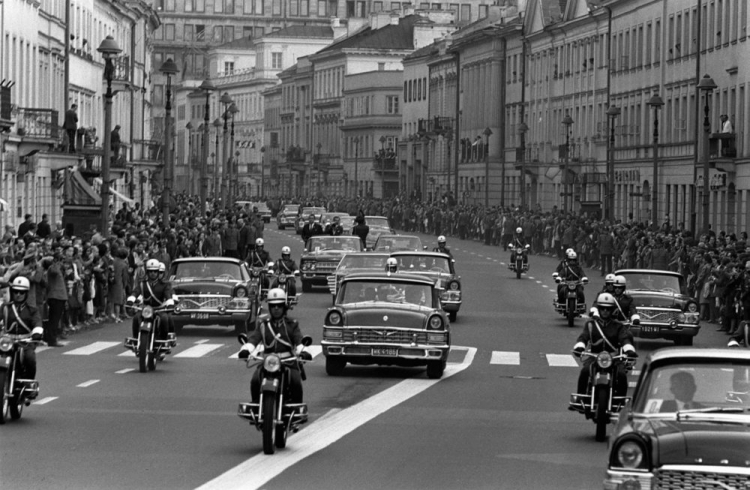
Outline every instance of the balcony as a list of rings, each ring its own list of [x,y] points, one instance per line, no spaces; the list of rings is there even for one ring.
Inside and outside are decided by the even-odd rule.
[[[26,108],[19,108],[16,117],[16,132],[19,136],[43,139],[55,140],[59,140],[59,130],[58,111],[50,109]]]
[[[580,163],[580,157],[579,153],[580,149],[580,145],[570,144],[562,144],[558,146],[558,157],[560,161],[560,165],[561,169],[566,163]]]
[[[434,135],[444,135],[451,134],[454,126],[454,119],[450,117],[436,116],[431,119],[418,119],[418,134],[423,135],[427,134]]]
[[[292,146],[287,150],[286,154],[286,158],[288,162],[305,162],[306,157],[305,156],[305,150],[299,146]]]
[[[394,172],[399,172],[396,163],[396,153],[391,149],[382,149],[374,154],[374,158],[373,167],[374,171],[379,173]]]

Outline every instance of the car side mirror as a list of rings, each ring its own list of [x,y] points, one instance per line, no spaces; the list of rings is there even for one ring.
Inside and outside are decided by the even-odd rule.
[[[312,337],[310,336],[304,336],[301,343],[306,347],[311,345],[312,343]]]
[[[244,333],[238,335],[238,342],[242,345],[246,344],[248,341],[248,336]]]

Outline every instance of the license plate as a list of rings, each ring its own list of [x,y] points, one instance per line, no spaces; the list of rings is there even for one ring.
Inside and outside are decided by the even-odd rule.
[[[659,333],[660,329],[658,326],[642,326],[641,329],[641,333],[649,334],[654,333]]]
[[[372,355],[377,356],[397,356],[398,354],[398,349],[396,348],[374,348],[372,351]]]
[[[191,319],[199,319],[197,320],[207,319],[209,318],[209,314],[207,313],[191,313],[190,316]]]

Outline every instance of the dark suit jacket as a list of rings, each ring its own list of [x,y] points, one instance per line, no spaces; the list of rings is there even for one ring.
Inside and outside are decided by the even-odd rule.
[[[676,400],[665,400],[662,404],[660,410],[661,413],[668,412],[678,412]],[[692,406],[691,405],[690,409],[696,409],[705,408],[704,405],[696,402],[691,402]]]

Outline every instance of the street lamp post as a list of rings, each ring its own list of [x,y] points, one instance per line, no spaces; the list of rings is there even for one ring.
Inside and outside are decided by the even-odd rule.
[[[259,191],[259,198],[263,200],[264,192],[264,160],[265,146],[261,146],[260,150],[261,154],[261,173]],[[278,178],[278,171],[277,169],[277,180]]]
[[[206,94],[203,129],[204,139],[203,154],[201,170],[201,184],[200,201],[202,217],[205,217],[208,185],[208,177],[207,173],[208,165],[209,141],[209,125],[210,121],[209,117],[210,107],[210,94],[215,88],[208,79],[205,79],[199,88],[202,91]]]
[[[320,158],[322,145],[319,141],[316,146],[317,152],[317,164],[316,168],[317,172],[317,193],[321,193],[321,163]]]
[[[239,177],[237,162],[237,158],[234,158],[240,154],[234,150],[235,123],[235,116],[239,111],[239,110],[233,101],[228,108],[231,119],[230,140],[230,148],[229,155],[230,161],[229,165],[230,173],[230,178],[228,186],[229,198],[229,205],[232,206],[237,195],[239,187],[238,183]]]
[[[526,208],[526,194],[525,190],[526,178],[525,164],[526,154],[526,133],[529,129],[528,125],[524,122],[522,120],[517,129],[520,137],[521,161],[520,198],[522,210]]]
[[[614,158],[615,136],[615,120],[621,113],[621,108],[614,106],[610,106],[607,111],[610,129],[610,135],[608,149],[608,156],[607,163],[608,165],[606,195],[606,201],[607,219],[614,221],[615,216],[614,215],[615,189],[614,184]]]
[[[170,219],[169,216],[170,211],[171,189],[173,185],[174,175],[174,154],[172,150],[171,89],[171,76],[176,74],[180,71],[177,66],[170,57],[161,66],[159,71],[166,76],[166,82],[165,120],[164,124],[165,134],[164,169],[164,185],[162,195],[162,222],[166,228],[169,228]]]
[[[231,153],[227,150],[229,129],[228,122],[229,113],[228,108],[233,101],[230,95],[226,91],[220,98],[220,102],[223,106],[223,114],[222,112],[223,124],[222,151],[221,199],[223,205],[226,206],[228,201],[228,186],[230,177],[229,164],[231,157]]]
[[[566,214],[568,211],[568,198],[569,192],[568,188],[569,174],[570,150],[570,128],[574,122],[571,116],[567,112],[564,118],[563,117],[562,123],[565,127],[566,138],[565,149],[566,147],[565,156],[565,162],[563,178],[563,192],[564,196],[563,205],[563,210]],[[571,202],[571,208],[573,207],[573,203]],[[572,192],[571,194],[571,200],[572,201]]]
[[[493,134],[490,128],[488,126],[483,133],[486,139],[484,151],[485,153],[484,157],[485,163],[485,177],[484,181],[485,189],[485,196],[484,203],[485,209],[489,208],[489,137]],[[504,189],[504,182],[501,184]]]
[[[111,85],[114,73],[113,59],[122,51],[112,36],[107,36],[96,50],[103,55],[105,62],[104,77],[107,83],[107,87],[105,95],[105,107],[104,136],[102,164],[101,207],[101,234],[106,238],[109,233],[109,195],[110,173],[111,131],[112,107],[112,100],[114,95],[112,91]]]
[[[709,142],[710,125],[709,114],[709,97],[711,93],[717,86],[713,79],[706,73],[698,84],[698,89],[704,93],[704,119],[703,126],[704,130],[703,145],[703,191],[702,200],[703,214],[702,218],[703,224],[703,233],[708,233],[710,225],[709,214],[710,201],[709,174],[709,159],[710,161]]]
[[[657,93],[652,96],[647,103],[648,106],[654,109],[653,140],[653,160],[652,193],[652,209],[651,218],[653,227],[658,227],[658,143],[659,133],[658,128],[659,124],[658,119],[658,111],[663,107],[664,103],[662,99]]]
[[[188,194],[192,196],[193,194],[192,176],[193,156],[192,150],[193,126],[189,120],[185,127],[188,131],[188,156],[187,161],[188,169]]]
[[[215,139],[215,149],[213,185],[213,197],[216,202],[220,198],[219,188],[219,163],[222,159],[219,152],[219,138],[220,130],[222,123],[220,118],[216,118],[213,123],[216,132]]]
[[[352,139],[355,146],[355,164],[354,187],[354,194],[355,200],[359,198],[358,170],[358,154],[360,138],[356,136]]]

